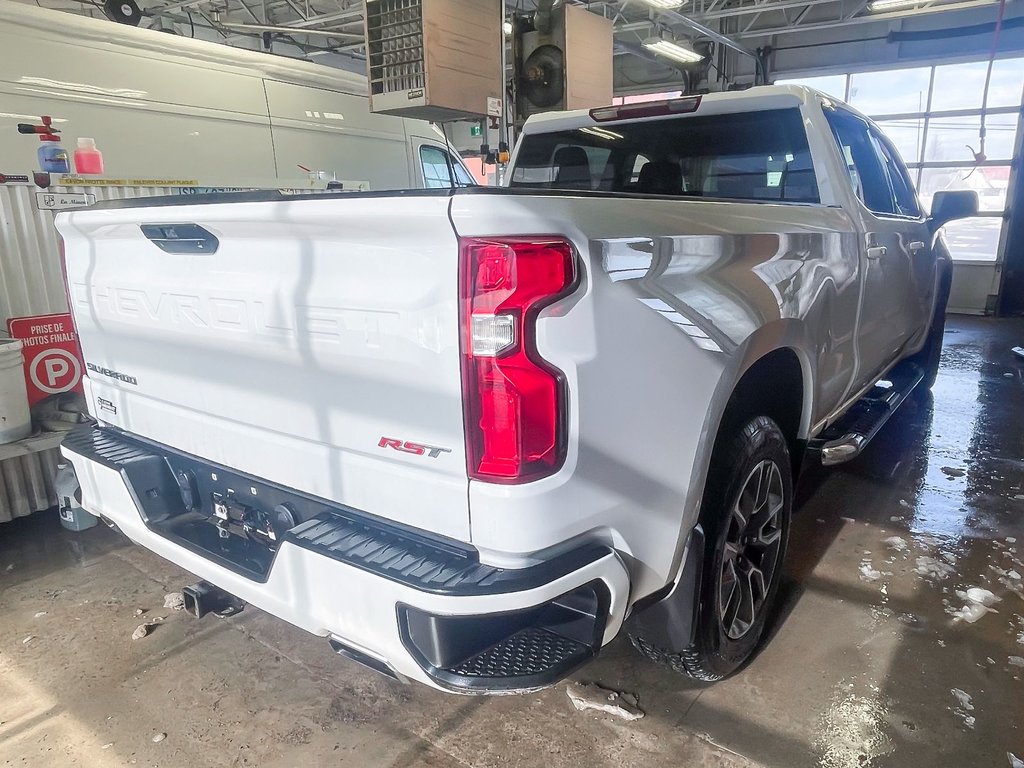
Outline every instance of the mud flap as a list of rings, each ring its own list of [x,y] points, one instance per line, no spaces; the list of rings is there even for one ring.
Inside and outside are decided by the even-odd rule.
[[[678,580],[671,590],[664,598],[631,616],[627,621],[627,631],[642,637],[652,645],[672,653],[682,652],[692,645],[696,628],[705,545],[705,536],[699,524],[690,532],[685,551],[685,561]]]

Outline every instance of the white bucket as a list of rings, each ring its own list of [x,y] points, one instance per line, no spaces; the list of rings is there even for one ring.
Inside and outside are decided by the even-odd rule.
[[[0,339],[0,443],[10,443],[28,436],[32,429],[23,365],[22,344],[21,340]]]

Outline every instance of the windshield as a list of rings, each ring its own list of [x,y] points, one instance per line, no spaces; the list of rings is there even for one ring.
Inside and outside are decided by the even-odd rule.
[[[631,123],[614,123],[524,136],[509,186],[565,190],[592,190],[725,199],[768,200],[808,203],[819,203],[819,195],[803,123],[798,108],[679,118]]]

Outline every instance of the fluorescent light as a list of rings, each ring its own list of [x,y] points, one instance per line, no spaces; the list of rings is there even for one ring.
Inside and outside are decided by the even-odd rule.
[[[685,4],[688,0],[643,0],[645,3],[658,9],[668,10],[678,8]]]
[[[868,4],[868,10],[873,12],[912,8],[921,4],[922,0],[874,0]]]
[[[690,49],[680,45],[674,42],[662,39],[654,39],[643,42],[643,47],[657,54],[681,63],[695,63],[704,59],[704,56]]]

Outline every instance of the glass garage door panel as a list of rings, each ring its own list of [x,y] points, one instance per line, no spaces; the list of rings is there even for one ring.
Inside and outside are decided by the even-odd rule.
[[[950,222],[943,227],[945,241],[954,260],[965,261],[988,261],[995,263],[1002,226],[1002,219],[993,217],[978,217]]]
[[[849,104],[869,116],[902,114],[914,112],[923,112],[927,109],[929,88],[931,73],[929,67],[876,72],[856,73],[851,75]]]
[[[994,215],[971,218],[947,223],[943,229],[946,242],[954,260],[996,261],[1003,220],[1001,213],[1005,210],[1010,172],[1010,165],[981,167],[967,166],[955,168],[926,168],[921,170],[920,192],[923,205],[930,208],[934,194],[942,190],[972,190],[978,193],[980,210]]]
[[[981,120],[979,115],[951,117],[934,117],[929,121],[924,161],[954,161],[967,163],[974,162],[974,153],[980,150],[980,136]],[[987,115],[985,155],[990,160],[1011,160],[1014,154],[1018,122],[1016,114]]]
[[[981,109],[987,66],[987,61],[937,66],[931,108],[933,112],[938,111],[969,109]],[[988,108],[1019,106],[1023,89],[1024,85],[1024,58],[998,60],[994,62],[989,89]]]
[[[922,202],[926,208],[930,209],[933,195],[940,190],[975,190],[979,196],[979,210],[987,212],[1000,213],[1005,210],[1010,173],[1010,165],[981,167],[967,166],[952,168],[922,168],[919,191]]]

